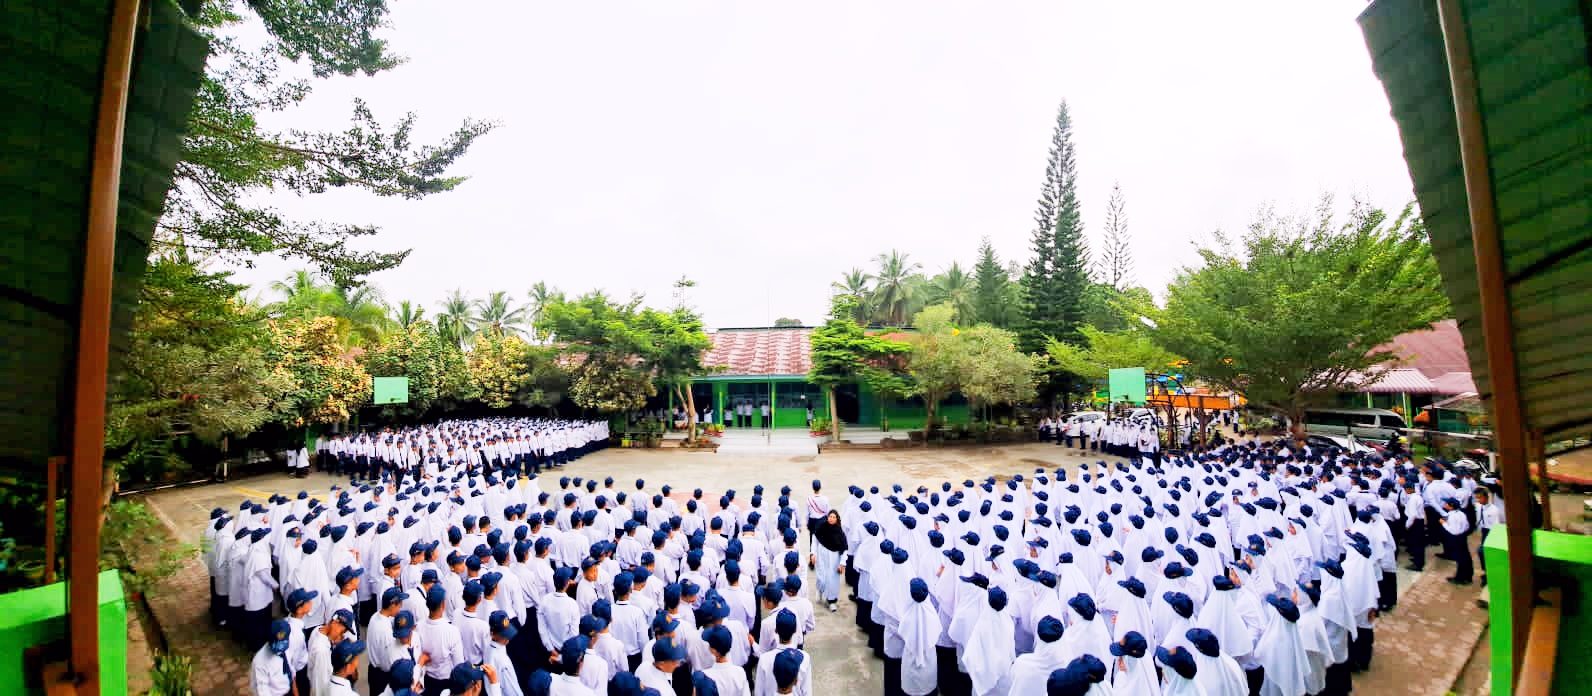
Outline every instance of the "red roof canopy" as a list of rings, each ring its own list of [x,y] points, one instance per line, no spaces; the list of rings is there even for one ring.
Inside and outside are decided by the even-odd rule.
[[[1388,343],[1377,347],[1377,351],[1390,350],[1399,356],[1398,366],[1419,370],[1428,379],[1456,372],[1470,373],[1471,369],[1462,337],[1455,320],[1444,320],[1432,324],[1430,328],[1401,334]]]
[[[804,327],[782,328],[723,329],[711,334],[712,347],[704,354],[703,361],[705,366],[722,368],[721,376],[794,376],[807,374],[811,370],[810,339],[813,329]]]

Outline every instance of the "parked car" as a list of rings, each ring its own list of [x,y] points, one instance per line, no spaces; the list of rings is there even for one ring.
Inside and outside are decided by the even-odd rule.
[[[1306,434],[1305,443],[1312,448],[1330,448],[1335,447],[1351,453],[1372,452],[1378,452],[1378,449],[1367,444],[1354,437],[1345,435],[1339,436],[1312,434]]]
[[[1307,433],[1337,436],[1352,435],[1363,440],[1387,441],[1391,438],[1401,434],[1407,427],[1403,417],[1391,410],[1366,408],[1320,408],[1305,411],[1305,429]]]
[[[1063,424],[1069,424],[1075,422],[1082,424],[1088,422],[1104,420],[1107,417],[1105,413],[1097,411],[1080,411],[1065,415],[1063,418]]]
[[[1160,414],[1153,409],[1147,408],[1135,408],[1122,418],[1130,423],[1137,425],[1151,425],[1157,427],[1164,427],[1165,423]]]

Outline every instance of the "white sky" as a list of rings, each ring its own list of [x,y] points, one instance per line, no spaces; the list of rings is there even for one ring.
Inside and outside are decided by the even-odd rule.
[[[1159,292],[1212,229],[1240,230],[1267,203],[1285,211],[1309,211],[1324,191],[1397,209],[1413,198],[1395,127],[1356,22],[1365,1],[1183,3],[1042,1],[643,2],[395,2],[388,39],[410,62],[381,76],[318,81],[308,103],[268,123],[333,130],[346,120],[352,97],[363,97],[384,123],[416,110],[419,141],[429,143],[468,116],[502,121],[455,168],[472,179],[453,192],[414,202],[339,191],[303,200],[283,193],[270,201],[293,216],[381,226],[370,248],[415,250],[402,267],[371,277],[390,301],[419,300],[430,311],[455,286],[477,296],[504,289],[520,300],[538,279],[574,294],[600,287],[619,297],[638,290],[655,306],[669,305],[673,281],[683,273],[698,283],[689,296],[711,327],[765,325],[781,315],[821,322],[831,281],[888,249],[902,249],[931,275],[955,260],[971,265],[980,236],[990,235],[1003,261],[1025,258],[1057,103],[1065,98],[1071,110],[1086,234],[1097,239],[1113,182],[1125,191],[1138,283]],[[239,276],[258,288],[305,264],[267,261]]]

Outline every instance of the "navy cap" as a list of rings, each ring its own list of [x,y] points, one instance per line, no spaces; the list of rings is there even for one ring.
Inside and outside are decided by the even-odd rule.
[[[1300,616],[1299,610],[1291,598],[1277,594],[1272,594],[1265,598],[1268,603],[1277,609],[1279,615],[1291,622],[1297,622]]]
[[[684,660],[686,656],[686,650],[678,641],[671,637],[665,637],[656,641],[653,646],[652,657],[655,662],[676,662]],[[678,622],[671,622],[677,625]]]
[[[341,671],[366,651],[367,646],[364,641],[356,640],[343,640],[332,648],[331,655],[332,667],[334,671]],[[342,610],[338,613],[347,613],[347,610]]]
[[[1190,618],[1193,613],[1193,603],[1191,598],[1186,594],[1179,592],[1168,592],[1163,594],[1163,598],[1180,617],[1185,618]]]
[[[310,590],[300,589],[294,590],[284,601],[287,608],[290,613],[295,612],[300,606],[317,598],[319,594],[318,591]]]
[[[721,625],[713,625],[702,632],[702,638],[713,651],[721,656],[729,655],[733,644],[733,636],[728,628]]]
[[[449,688],[452,693],[463,693],[485,678],[485,672],[469,664],[459,664],[454,667],[449,676]]]
[[[1186,631],[1186,637],[1198,652],[1208,657],[1218,657],[1220,653],[1219,642],[1215,634],[1205,628],[1192,628]]]
[[[336,575],[335,581],[339,588],[351,581],[362,576],[364,572],[363,568],[355,566],[344,566]]]
[[[691,675],[692,689],[694,692],[695,696],[719,696],[719,690],[716,682],[704,672],[700,671],[696,671]]]
[[[290,636],[292,631],[291,624],[285,619],[277,619],[272,623],[270,633],[270,647],[273,652],[279,655],[284,654],[288,649],[290,642]]]
[[[1062,637],[1065,629],[1063,623],[1058,619],[1052,616],[1046,615],[1039,622],[1037,626],[1037,636],[1042,642],[1049,643],[1054,642]]]
[[[1112,657],[1121,657],[1125,656],[1139,658],[1143,658],[1148,649],[1148,643],[1145,637],[1137,631],[1127,631],[1119,641],[1111,644],[1109,649]]]
[[[578,635],[565,641],[559,649],[560,665],[566,674],[572,675],[576,673],[576,669],[589,646],[587,639],[583,636]]]
[[[405,610],[401,610],[394,616],[392,624],[394,637],[400,640],[409,636],[415,629],[416,621],[412,612]]]
[[[1156,652],[1157,661],[1164,667],[1170,669],[1186,679],[1193,679],[1198,670],[1193,657],[1188,650],[1180,645],[1170,650],[1164,647],[1157,647]]]

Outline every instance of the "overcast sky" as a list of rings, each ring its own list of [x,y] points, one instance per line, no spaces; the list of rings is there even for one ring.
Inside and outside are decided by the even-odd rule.
[[[400,268],[372,276],[389,301],[418,300],[432,312],[443,294],[455,287],[477,296],[503,289],[523,300],[530,285],[541,280],[573,294],[600,287],[618,296],[641,291],[652,305],[667,306],[681,273],[698,282],[688,298],[712,327],[766,325],[782,315],[817,324],[827,309],[828,284],[852,266],[870,270],[877,253],[900,248],[932,275],[955,260],[970,266],[981,236],[990,236],[1003,261],[1025,259],[1057,105],[1065,99],[1072,113],[1085,232],[1096,241],[1113,182],[1125,191],[1138,282],[1159,293],[1212,229],[1240,230],[1262,205],[1306,212],[1324,191],[1397,209],[1413,198],[1395,127],[1355,20],[1364,0],[1196,3],[959,1],[645,2],[394,2],[389,42],[409,63],[376,77],[318,81],[307,104],[268,123],[335,130],[358,95],[387,123],[415,110],[421,141],[433,140],[468,117],[502,121],[453,170],[472,178],[456,190],[420,201],[383,199],[351,191],[270,201],[293,216],[381,226],[369,248],[415,250]],[[259,287],[304,264],[267,261],[240,277]]]

